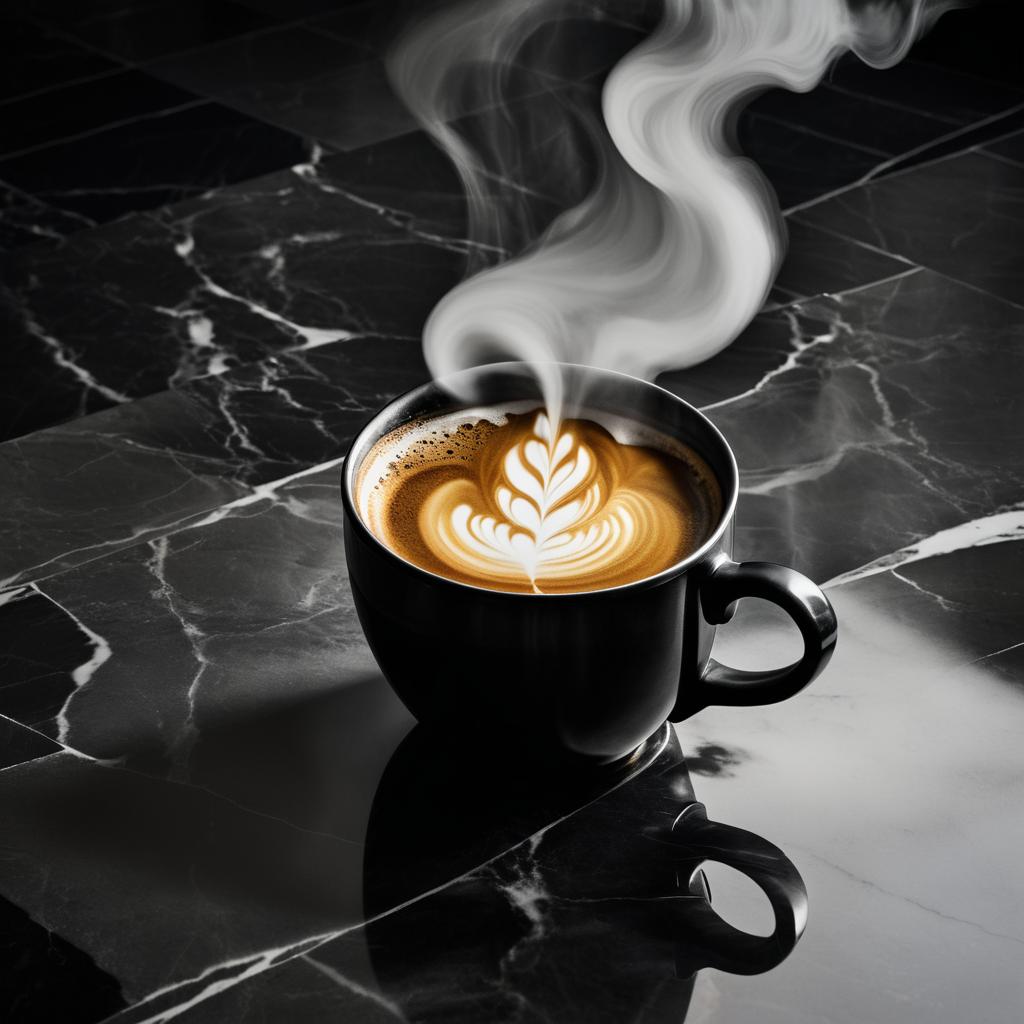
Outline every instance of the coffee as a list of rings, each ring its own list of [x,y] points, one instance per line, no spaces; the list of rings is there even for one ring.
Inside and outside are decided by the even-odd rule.
[[[402,558],[440,576],[494,590],[533,593],[570,593],[611,588],[656,574],[695,552],[717,527],[722,511],[721,489],[706,462],[688,446],[637,424],[584,418],[565,420],[553,431],[545,412],[513,405],[465,411],[415,420],[378,439],[358,469],[355,491],[360,517],[375,537]]]

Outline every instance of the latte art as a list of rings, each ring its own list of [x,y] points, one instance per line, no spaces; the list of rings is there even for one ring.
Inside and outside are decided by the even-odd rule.
[[[567,420],[554,434],[545,413],[509,414],[501,423],[484,420],[456,425],[422,420],[415,429],[386,436],[363,462],[357,486],[361,516],[373,533],[401,556],[440,575],[492,589],[549,593],[602,589],[652,575],[680,560],[702,543],[716,523],[720,501],[716,481],[696,454],[686,450],[677,457],[647,446],[618,443],[603,427],[589,420]]]
[[[539,593],[538,580],[573,579],[605,573],[617,558],[629,554],[636,541],[637,527],[652,518],[648,496],[620,487],[615,494],[604,493],[612,482],[600,479],[593,453],[568,430],[552,438],[548,418],[540,412],[533,427],[534,436],[511,446],[503,458],[500,481],[489,494],[482,493],[474,481],[451,481],[437,488],[424,504],[419,517],[421,535],[436,556],[451,567],[496,583],[525,577]],[[496,504],[500,516],[489,511]]]

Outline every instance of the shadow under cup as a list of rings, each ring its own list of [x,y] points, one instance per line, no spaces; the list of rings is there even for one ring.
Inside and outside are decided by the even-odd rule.
[[[346,558],[355,604],[365,635],[385,677],[415,717],[423,723],[501,745],[530,758],[564,755],[603,764],[628,756],[667,719],[680,720],[711,704],[747,705],[777,702],[797,693],[821,671],[834,649],[837,622],[829,601],[813,583],[791,569],[764,562],[735,563],[730,559],[739,478],[733,453],[717,428],[695,408],[658,386],[621,374],[573,365],[558,366],[565,393],[583,406],[574,415],[626,420],[685,443],[701,455],[716,476],[722,492],[722,517],[704,543],[685,559],[652,576],[610,589],[560,594],[513,593],[486,589],[440,577],[400,558],[369,531],[358,514],[354,489],[361,463],[378,439],[409,422],[467,408],[541,399],[536,379],[522,363],[491,364],[422,386],[390,403],[363,428],[350,447],[342,477]],[[736,600],[746,595],[772,600],[790,614],[804,638],[802,659],[783,669],[741,673],[710,659],[716,625],[729,620]]]

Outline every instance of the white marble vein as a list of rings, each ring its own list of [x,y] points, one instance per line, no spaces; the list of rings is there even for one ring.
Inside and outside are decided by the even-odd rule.
[[[296,323],[252,299],[232,292],[218,283],[202,268],[194,257],[195,243],[193,235],[186,231],[179,231],[179,236],[174,245],[174,251],[200,280],[202,286],[209,294],[243,306],[252,313],[281,327],[301,340],[296,350],[312,349],[338,340],[348,340],[356,336],[352,331],[340,328],[324,328]]]
[[[855,362],[854,366],[864,372],[868,377],[873,394],[881,412],[883,425],[891,429],[896,426],[896,420],[890,404],[881,387],[881,375],[877,368],[862,362]]]
[[[849,451],[873,447],[866,444],[843,444],[818,460],[788,468],[784,470],[770,469],[757,474],[766,478],[758,482],[742,484],[739,489],[741,494],[758,495],[768,495],[778,490],[802,483],[814,481],[831,473],[840,466]],[[745,473],[743,479],[750,480],[755,474]]]
[[[517,962],[548,934],[549,926],[545,910],[551,899],[535,857],[536,851],[543,837],[543,833],[539,833],[530,839],[528,847],[520,851],[520,860],[512,866],[516,874],[512,881],[498,886],[513,908],[525,918],[529,925],[528,932],[508,948],[499,962],[498,985],[503,992],[517,1003],[522,1012],[534,1006],[516,986],[513,974]]]
[[[30,586],[63,612],[87,638],[93,649],[90,657],[72,670],[71,675],[75,688],[69,695],[56,717],[58,729],[58,741],[64,746],[68,746],[68,735],[70,724],[67,714],[70,703],[80,689],[90,682],[96,673],[113,654],[111,647],[107,640],[88,626],[65,606],[49,595],[44,594],[34,584]]]
[[[205,527],[228,517],[237,509],[244,508],[265,501],[282,504],[286,509],[304,518],[310,518],[301,514],[307,507],[292,496],[282,500],[276,492],[282,487],[296,480],[340,466],[345,461],[343,456],[298,471],[285,477],[253,487],[251,493],[223,505],[191,522],[183,522],[179,530],[191,530]]]
[[[514,908],[528,920],[531,926],[531,932],[523,942],[533,942],[545,936],[546,930],[543,906],[550,898],[536,862],[536,852],[544,834],[539,833],[530,838],[523,852],[523,863],[516,866],[518,875],[510,882],[499,887]],[[520,943],[509,952],[507,959],[514,959],[514,953]]]
[[[764,390],[774,379],[799,367],[803,354],[809,350],[834,343],[841,335],[852,333],[852,328],[837,315],[831,324],[829,330],[822,334],[806,337],[800,324],[797,311],[791,308],[781,311],[790,326],[792,348],[782,363],[770,370],[751,387],[744,391],[701,407],[702,411],[706,412],[724,407],[743,400]]]
[[[88,370],[78,363],[76,353],[46,330],[33,316],[23,303],[20,309],[24,326],[27,332],[40,341],[49,352],[55,364],[59,367],[70,372],[87,391],[95,392],[111,402],[121,404],[131,401],[131,397],[101,382]]]
[[[938,532],[919,541],[834,577],[825,583],[824,587],[836,587],[894,569],[894,567],[969,548],[1024,539],[1024,502],[1005,510],[972,520]]]
[[[924,596],[936,602],[943,611],[954,611],[958,608],[964,606],[926,588],[914,581],[902,575],[895,569],[889,569],[890,575],[912,589]]]
[[[175,983],[156,990],[111,1020],[129,1017],[133,1011],[160,1000],[167,995],[179,993],[183,989],[191,989],[198,986],[198,990],[180,1002],[142,1018],[131,1018],[139,1024],[161,1024],[176,1017],[197,1005],[278,964],[297,957],[329,940],[321,936],[316,936],[297,944],[263,950],[257,954],[229,959],[212,965],[198,975],[184,982]],[[216,977],[219,973],[232,972],[225,977]]]
[[[782,363],[771,369],[750,388],[701,407],[702,411],[706,412],[728,406],[759,393],[778,377],[799,368],[805,353],[833,343],[856,334],[854,327],[839,315],[838,309],[831,311],[829,328],[823,334],[806,336],[798,318],[804,313],[800,302],[777,311],[789,322],[791,335],[791,348]],[[846,296],[920,273],[922,268],[914,266],[883,279],[835,293],[829,293],[828,297],[840,303]],[[883,409],[883,415],[887,413],[891,418],[891,411],[880,389],[878,371],[862,363],[853,363],[860,369],[869,375],[875,395]]]
[[[188,642],[197,667],[186,691],[187,714],[176,750],[179,770],[186,761],[190,750],[198,734],[195,722],[196,699],[201,681],[210,664],[206,651],[207,634],[187,616],[187,603],[180,600],[175,589],[166,577],[166,563],[169,551],[169,538],[165,536],[148,543],[153,554],[144,564],[155,580],[157,584],[151,595],[162,603],[180,624],[182,633]]]
[[[476,251],[486,251],[506,259],[511,254],[502,247],[468,239],[453,238],[423,229],[417,225],[413,214],[378,203],[326,181],[319,176],[311,165],[305,164],[291,168],[295,174],[324,193],[340,197],[379,216],[388,224],[402,230],[412,237],[429,244],[463,255]]]
[[[292,474],[251,487],[249,493],[207,512],[189,513],[177,519],[149,528],[135,527],[117,537],[64,551],[52,558],[0,580],[0,606],[12,591],[7,588],[20,584],[26,575],[31,575],[37,584],[46,578],[51,567],[60,572],[72,558],[76,568],[104,556],[110,552],[142,541],[151,542],[158,539],[152,535],[170,536],[182,530],[200,528],[230,516],[237,509],[247,507],[262,501],[278,501],[277,490],[295,480],[340,466],[345,459],[339,457],[298,471]],[[291,499],[284,504],[298,515],[304,506],[295,500]]]
[[[65,752],[75,757],[105,766],[117,766],[120,760],[96,758],[73,747],[68,742],[69,723],[67,713],[70,702],[80,689],[89,683],[97,671],[109,660],[113,653],[111,646],[108,641],[71,612],[65,606],[43,591],[34,582],[16,588],[0,592],[0,607],[35,595],[51,604],[62,612],[88,640],[92,648],[90,657],[70,671],[74,687],[54,719],[58,728],[58,736],[48,738],[58,743],[64,749],[45,756],[49,757]],[[23,723],[17,723],[24,728],[38,731]]]
[[[231,351],[215,344],[215,326],[212,320],[201,311],[192,307],[190,300],[191,296],[175,307],[157,305],[153,307],[155,311],[184,323],[188,338],[191,354],[201,354],[205,362],[203,373],[207,375],[219,375],[230,368]],[[192,378],[194,374],[189,372],[183,364],[169,380],[171,386]]]

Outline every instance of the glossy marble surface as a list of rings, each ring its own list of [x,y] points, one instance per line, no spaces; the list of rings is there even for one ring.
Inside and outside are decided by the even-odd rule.
[[[377,407],[426,377],[417,339],[424,317],[468,263],[503,257],[468,245],[459,188],[447,163],[382,100],[371,144],[346,120],[332,140],[287,118],[288,104],[345,74],[373,82],[380,46],[363,5],[226,1],[161,38],[111,0],[81,25],[55,0],[18,2],[24,52],[59,53],[67,74],[4,76],[9,108],[63,95],[71,73],[100,95],[117,76],[146,76],[134,108],[62,113],[24,155],[0,159],[4,443],[0,444],[0,847],[0,1017],[6,1021],[570,1021],[717,1022],[1008,1021],[1020,1018],[1024,823],[1023,455],[1024,298],[1018,210],[1024,171],[1019,131],[1000,130],[1024,97],[995,46],[991,81],[934,44],[886,73],[841,64],[810,97],[764,97],[748,117],[745,138],[789,207],[790,251],[767,307],[725,353],[661,383],[705,409],[731,440],[741,468],[738,556],[785,561],[825,584],[842,622],[837,653],[826,673],[800,697],[766,709],[709,709],[652,740],[630,767],[595,778],[493,761],[486,738],[424,735],[379,675],[355,618],[341,547],[338,476],[347,441]],[[779,966],[755,975],[711,954],[694,835],[670,831],[676,815],[696,799],[712,818],[769,840],[803,875],[811,911],[804,938]],[[793,657],[793,636],[756,604],[719,633],[715,657],[751,669]],[[139,159],[130,178],[66,154],[170,152],[176,139],[205,139],[212,124],[225,145],[155,184]],[[312,59],[307,80],[283,50],[259,95],[243,55],[309,32],[348,54],[336,71]],[[723,869],[705,863],[713,908],[750,932],[771,930],[764,900]],[[201,54],[241,53],[216,82]],[[541,200],[534,226],[569,193]],[[168,49],[198,47],[191,63]]]

